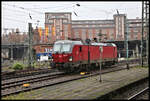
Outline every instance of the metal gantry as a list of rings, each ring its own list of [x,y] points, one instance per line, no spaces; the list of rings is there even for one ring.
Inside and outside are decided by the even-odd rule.
[[[147,36],[146,49],[147,53],[146,51],[147,59],[147,64],[149,67],[149,1],[145,1],[144,4],[145,5],[144,12],[145,16],[145,20],[146,24],[145,22],[146,26],[146,32]]]
[[[147,62],[148,67],[149,65],[149,1],[142,1],[142,31],[141,46],[141,65],[143,68],[143,36],[144,32],[145,32],[147,36],[146,46],[146,50]]]
[[[142,33],[141,38],[141,46],[140,44],[141,52],[141,65],[143,68],[143,38],[144,26],[143,27],[144,23],[144,2],[142,0],[142,31],[141,35]]]

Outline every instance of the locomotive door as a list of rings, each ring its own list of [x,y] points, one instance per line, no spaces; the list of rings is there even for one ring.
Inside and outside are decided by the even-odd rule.
[[[82,46],[79,46],[79,61],[82,61]]]
[[[77,62],[82,61],[82,48],[79,48],[82,46],[74,46],[73,51],[73,58],[74,62]]]
[[[113,58],[115,58],[115,47],[113,47]]]

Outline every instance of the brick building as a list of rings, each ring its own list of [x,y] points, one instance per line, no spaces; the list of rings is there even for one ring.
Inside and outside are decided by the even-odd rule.
[[[48,28],[48,36],[46,37],[42,36],[46,39],[43,40],[49,40],[46,42],[52,43],[57,40],[63,39],[74,38],[81,38],[84,42],[86,38],[92,39],[96,37],[98,39],[100,38],[99,33],[103,34],[101,37],[102,41],[113,41],[111,40],[118,41],[122,41],[125,39],[126,25],[126,20],[129,24],[128,25],[128,36],[129,40],[140,40],[141,38],[141,19],[137,18],[133,19],[127,19],[126,15],[124,14],[117,14],[113,15],[113,19],[107,20],[72,20],[72,13],[70,12],[64,12],[58,13],[46,12],[45,15],[45,28]],[[144,33],[144,38],[146,35],[146,33]]]

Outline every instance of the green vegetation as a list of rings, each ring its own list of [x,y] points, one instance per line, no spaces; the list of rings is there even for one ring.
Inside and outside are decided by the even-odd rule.
[[[17,70],[23,70],[25,68],[24,64],[17,62],[13,64],[12,69]]]
[[[2,100],[20,100],[27,99],[29,98],[24,97],[24,93],[19,93],[17,96],[15,95],[10,96],[2,97]]]
[[[140,65],[134,67],[137,68],[148,68],[148,66],[143,66],[143,67]]]
[[[28,69],[28,61],[24,59],[25,60],[14,60],[11,62],[10,62],[8,66],[5,66],[5,63],[4,65],[3,63],[4,66],[1,67],[5,67],[1,69],[3,70],[1,71],[11,71],[9,72],[17,70],[23,70]],[[50,65],[50,61],[33,61],[32,67],[33,66],[35,68],[41,68],[46,67],[47,68],[51,68]]]

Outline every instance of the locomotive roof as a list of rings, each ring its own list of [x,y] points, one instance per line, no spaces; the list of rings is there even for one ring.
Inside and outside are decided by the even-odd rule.
[[[91,43],[91,45],[95,45],[106,46],[112,46],[116,47],[117,46],[113,43],[98,43],[94,42],[96,43]]]
[[[69,43],[82,45],[84,44],[80,41],[76,41],[68,40],[58,40],[60,41],[56,41],[55,44],[60,43]]]

